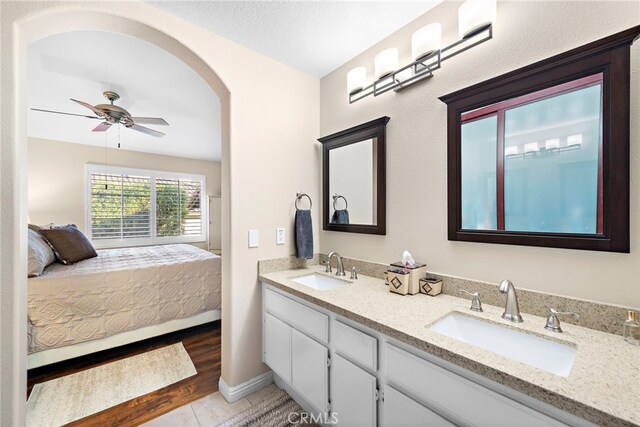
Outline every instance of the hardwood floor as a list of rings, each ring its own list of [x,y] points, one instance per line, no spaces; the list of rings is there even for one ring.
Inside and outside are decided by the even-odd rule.
[[[145,352],[182,341],[198,373],[193,376],[143,396],[131,400],[69,424],[71,426],[135,426],[217,391],[221,368],[221,321],[211,323],[172,333],[90,355],[28,371],[28,395],[36,384]]]

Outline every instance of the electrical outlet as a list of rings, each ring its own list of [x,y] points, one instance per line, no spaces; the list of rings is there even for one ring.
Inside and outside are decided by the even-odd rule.
[[[284,245],[285,243],[285,229],[283,228],[277,228],[276,231],[276,244],[279,245]]]
[[[258,230],[249,230],[248,237],[248,247],[251,248],[255,248],[259,246],[259,234]]]

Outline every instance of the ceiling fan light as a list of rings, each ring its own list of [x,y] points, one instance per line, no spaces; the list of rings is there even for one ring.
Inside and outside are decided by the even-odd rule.
[[[496,0],[467,0],[458,8],[458,17],[459,35],[461,39],[469,37],[477,33],[490,25],[495,24],[497,11]]]
[[[347,73],[347,88],[349,95],[351,95],[362,90],[366,85],[366,68],[362,66],[354,68]]]
[[[414,32],[412,36],[412,56],[414,61],[427,56],[440,49],[441,47],[441,25],[438,23],[432,23]]]
[[[398,61],[398,48],[388,48],[376,55],[374,60],[375,66],[375,75],[377,79],[380,79],[388,76],[394,72],[399,68]]]

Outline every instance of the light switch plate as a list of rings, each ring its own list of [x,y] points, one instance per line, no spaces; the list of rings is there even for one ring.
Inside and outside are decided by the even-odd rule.
[[[248,237],[248,247],[251,248],[255,248],[259,246],[259,234],[258,230],[249,230]]]
[[[283,228],[277,228],[276,231],[276,244],[279,245],[284,245],[285,243],[285,229]]]

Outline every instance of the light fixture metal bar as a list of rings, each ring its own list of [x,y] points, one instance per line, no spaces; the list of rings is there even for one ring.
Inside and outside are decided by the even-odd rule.
[[[359,91],[349,94],[349,103],[351,104],[370,95],[377,96],[390,90],[399,91],[404,89],[414,84],[427,79],[433,77],[433,72],[441,67],[442,62],[491,39],[493,36],[493,26],[490,25],[472,35],[457,41],[425,57],[419,59],[397,70],[388,76],[378,79],[368,86]],[[401,74],[408,70],[413,70],[413,76],[403,79],[401,78]],[[459,49],[455,49],[473,40],[473,42]],[[453,51],[447,54],[444,53]]]

